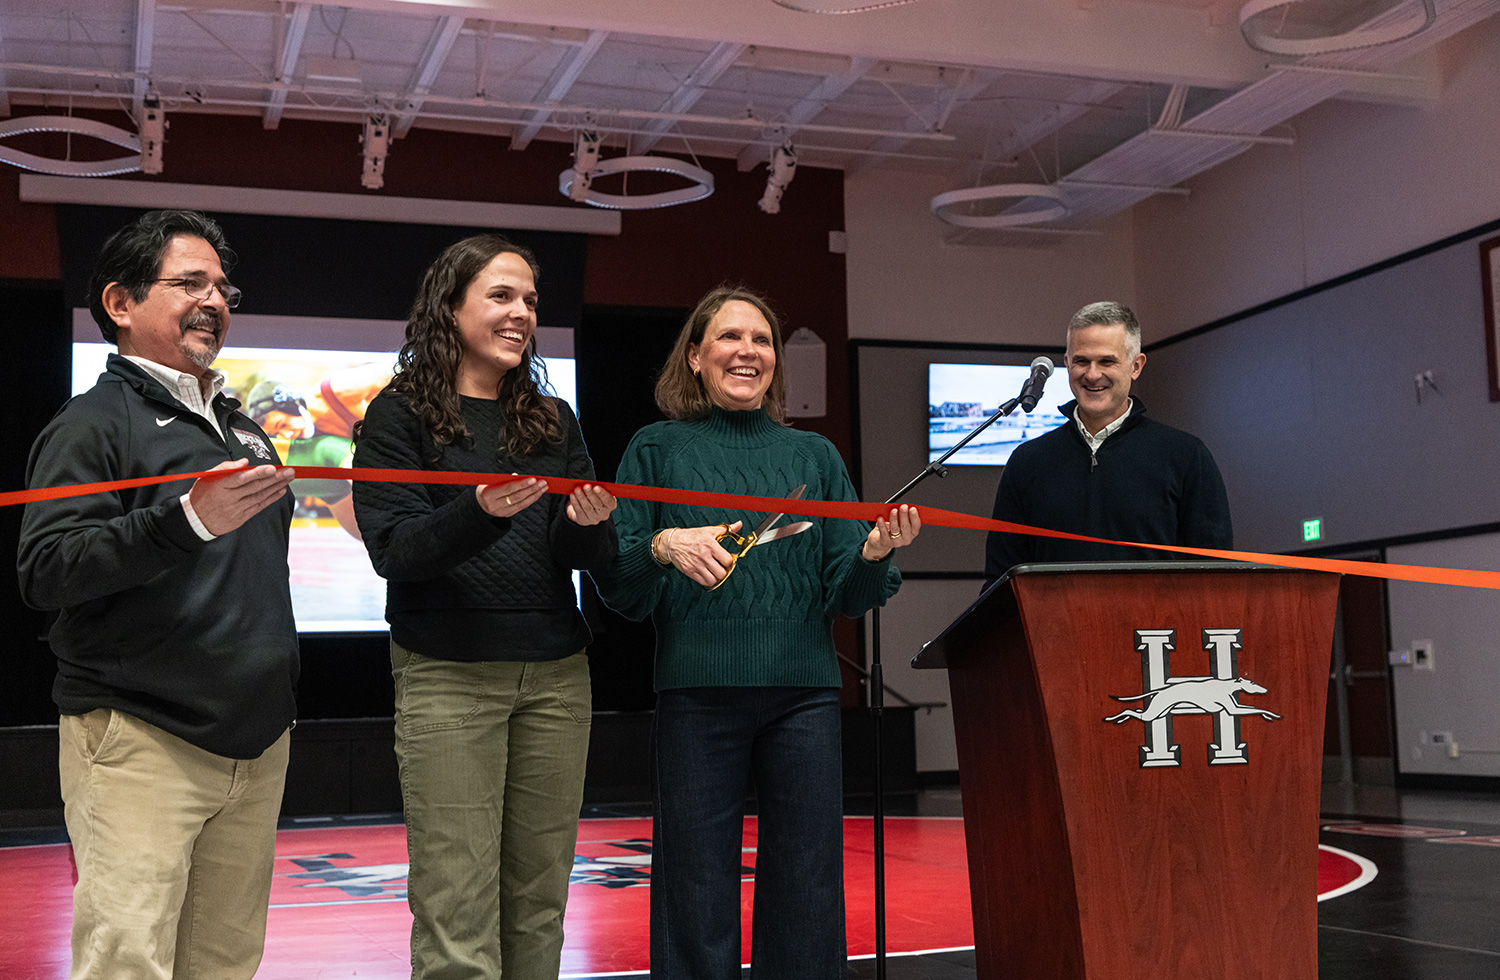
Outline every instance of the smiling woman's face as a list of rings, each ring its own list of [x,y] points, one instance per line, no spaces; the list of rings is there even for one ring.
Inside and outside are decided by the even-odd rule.
[[[715,405],[728,410],[750,410],[760,408],[773,379],[776,359],[774,341],[770,325],[755,305],[739,300],[732,300],[724,304],[706,326],[702,343],[689,345],[687,354],[689,367],[700,375],[709,398]]]
[[[518,366],[536,328],[537,293],[531,268],[519,254],[502,251],[469,284],[462,303],[452,311],[464,348],[459,370],[459,389],[462,394],[497,398],[500,381],[508,371]]]

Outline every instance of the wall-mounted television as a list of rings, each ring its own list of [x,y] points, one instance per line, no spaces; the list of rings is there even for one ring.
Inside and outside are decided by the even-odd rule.
[[[1018,395],[1031,373],[1028,365],[929,362],[928,371],[928,462],[937,460],[995,412],[1006,401]],[[1015,412],[998,420],[948,460],[945,465],[976,465],[1003,466],[1017,446],[1067,422],[1059,407],[1072,399],[1064,368],[1059,367],[1048,380],[1043,395],[1031,413]]]
[[[280,455],[289,465],[349,466],[352,447],[347,430],[347,415],[362,417],[365,406],[390,378],[405,325],[397,321],[337,321],[315,318],[234,316],[229,338],[255,342],[257,346],[225,346],[213,366],[227,375],[226,391],[249,407],[249,393],[269,383],[308,402],[315,426],[304,434],[270,433]],[[289,558],[293,609],[299,633],[384,631],[385,582],[374,572],[363,544],[355,535],[347,485],[342,481],[295,480],[291,488],[297,499],[291,530]],[[114,346],[103,342],[86,309],[74,313],[72,393],[77,394],[93,386]],[[538,342],[553,392],[576,407],[572,330],[538,328]],[[325,413],[315,409],[336,400],[343,412]]]

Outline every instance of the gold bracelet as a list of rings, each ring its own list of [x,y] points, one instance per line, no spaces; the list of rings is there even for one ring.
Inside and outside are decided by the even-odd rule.
[[[663,533],[667,534],[665,545],[669,547],[671,538],[676,529],[676,528],[665,529],[656,533],[651,540],[650,548],[653,559],[659,564],[669,567],[672,563],[670,558],[664,559],[661,557],[657,547],[657,542]]]

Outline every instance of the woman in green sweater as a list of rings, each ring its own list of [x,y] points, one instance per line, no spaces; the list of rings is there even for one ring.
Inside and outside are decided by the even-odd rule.
[[[870,529],[848,520],[814,519],[808,531],[760,545],[737,565],[718,537],[764,515],[624,500],[616,517],[620,553],[605,573],[593,573],[606,604],[632,619],[652,617],[656,626],[651,961],[654,978],[724,980],[740,976],[740,900],[745,787],[755,786],[758,815],[752,960],[756,980],[842,978],[846,969],[843,896],[839,672],[830,628],[835,615],[859,616],[895,593],[901,580],[890,553],[913,540],[921,528],[916,509],[901,505]],[[720,288],[705,295],[684,326],[656,387],[657,403],[670,419],[637,432],[618,470],[621,483],[780,497],[805,484],[805,499],[856,500],[837,450],[824,437],[786,427],[781,331],[765,299],[744,289]]]

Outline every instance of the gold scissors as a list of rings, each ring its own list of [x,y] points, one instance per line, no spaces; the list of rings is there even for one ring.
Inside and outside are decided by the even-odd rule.
[[[711,592],[723,585],[736,568],[738,560],[757,544],[791,536],[802,532],[813,526],[811,521],[802,521],[777,527],[777,523],[785,516],[785,512],[769,515],[750,533],[743,536],[730,531],[728,523],[719,525],[721,529],[716,538],[720,543],[731,540],[738,546],[738,553],[731,553],[731,560],[727,573],[715,584],[706,589]],[[799,500],[807,488],[804,483],[788,492],[787,499]]]

